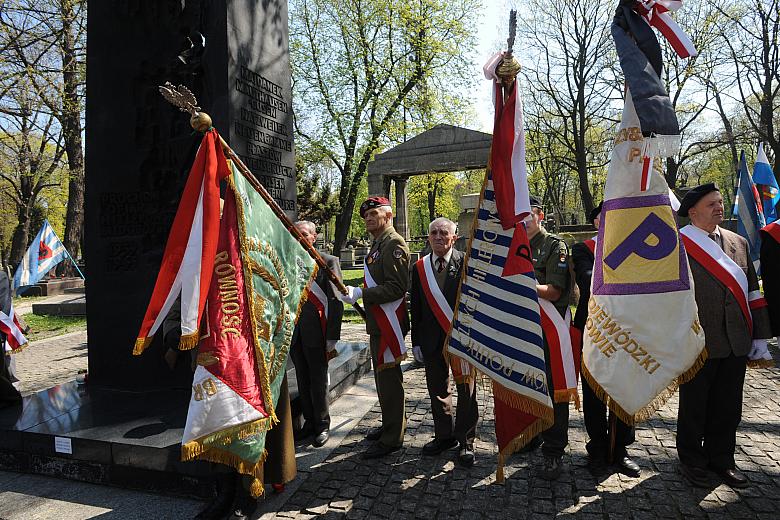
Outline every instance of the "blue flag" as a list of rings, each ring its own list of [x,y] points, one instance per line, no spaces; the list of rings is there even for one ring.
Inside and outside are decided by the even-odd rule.
[[[14,288],[36,284],[47,272],[68,256],[66,249],[47,220],[46,220],[26,252],[15,273],[14,280]]]
[[[752,261],[757,272],[759,271],[760,264],[759,260],[761,241],[759,230],[765,226],[762,204],[758,191],[748,171],[744,151],[742,151],[740,160],[739,177],[735,198],[733,213],[738,218],[738,233],[748,241]]]
[[[753,181],[757,186],[763,205],[764,216],[767,224],[771,223],[778,219],[777,206],[780,201],[780,188],[764,151],[763,144],[760,142],[756,161],[754,165],[753,176]]]

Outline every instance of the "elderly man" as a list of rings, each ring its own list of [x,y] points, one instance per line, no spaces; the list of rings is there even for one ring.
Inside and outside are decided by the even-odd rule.
[[[474,464],[474,441],[478,419],[478,409],[474,376],[468,363],[456,357],[451,358],[449,363],[443,351],[446,338],[450,328],[463,266],[464,254],[452,248],[457,238],[455,223],[445,218],[438,218],[429,225],[428,239],[432,252],[416,262],[412,271],[411,288],[411,335],[415,357],[423,358],[434,423],[434,439],[423,447],[423,454],[435,455],[459,445],[458,463],[468,468]],[[458,393],[456,421],[453,428],[452,396],[449,383],[450,362]]]
[[[718,188],[711,183],[695,187],[687,193],[681,202],[679,216],[690,216],[691,224],[681,230],[695,286],[695,296],[700,322],[705,334],[708,357],[704,365],[690,381],[680,386],[677,434],[677,449],[680,460],[680,471],[694,486],[709,487],[707,468],[717,473],[726,484],[733,487],[746,487],[750,482],[735,466],[736,431],[741,419],[744,379],[748,359],[762,359],[767,353],[766,340],[770,335],[766,306],[759,290],[758,280],[750,258],[747,240],[719,226],[723,219],[723,200]]]
[[[367,230],[374,238],[369,252],[365,259],[364,271],[366,288],[349,287],[349,294],[341,298],[348,303],[353,303],[362,297],[366,310],[366,328],[369,335],[375,382],[382,414],[382,426],[367,435],[367,439],[377,442],[363,454],[364,459],[379,458],[398,450],[402,446],[405,430],[405,401],[402,372],[399,364],[406,357],[404,338],[410,327],[404,298],[409,285],[409,251],[404,239],[392,227],[392,211],[389,200],[383,197],[372,197],[361,203],[360,212]]]
[[[540,301],[544,299],[551,303],[562,318],[566,316],[569,302],[569,294],[572,289],[568,267],[569,256],[568,247],[562,239],[546,231],[543,225],[544,213],[539,200],[531,196],[531,213],[526,220],[526,227],[532,254],[532,261],[537,282],[537,291]],[[569,401],[564,402],[554,402],[554,425],[541,434],[544,463],[539,475],[546,480],[556,480],[562,471],[562,459],[568,440]],[[553,396],[552,371],[550,367],[550,358],[549,345],[545,334],[544,343],[548,383],[548,387]]]
[[[328,395],[328,360],[335,355],[335,346],[340,337],[341,325],[343,313],[343,303],[337,299],[324,270],[319,270],[315,279],[312,283],[306,303],[302,306],[293,336],[290,355],[295,367],[302,412],[305,422],[298,435],[299,440],[314,434],[313,446],[322,447],[328,439],[330,423]],[[299,221],[294,224],[306,241],[313,245],[317,237],[316,225],[309,221]],[[341,277],[339,258],[322,252],[321,255],[332,272]]]
[[[610,433],[606,405],[596,394],[584,377],[582,383],[584,421],[589,440],[586,445],[588,456],[588,467],[593,474],[600,474],[605,471],[609,445]],[[580,295],[573,323],[576,328],[583,332],[588,315],[588,305],[595,254],[596,239],[588,239],[581,243],[574,244],[572,248],[572,257],[576,282],[580,291]],[[628,457],[626,447],[635,441],[634,429],[615,416],[615,447],[614,458],[621,472],[632,477],[639,477],[640,469],[636,462]],[[589,220],[598,231],[600,225],[601,203],[589,215]]]

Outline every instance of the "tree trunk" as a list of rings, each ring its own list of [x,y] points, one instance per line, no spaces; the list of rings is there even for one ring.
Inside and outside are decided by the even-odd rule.
[[[436,213],[435,209],[436,205],[437,187],[437,183],[435,178],[432,182],[430,176],[435,175],[436,174],[429,174],[428,182],[427,197],[428,214],[430,223],[436,218]]]
[[[664,175],[668,184],[669,188],[674,189],[677,187],[678,175],[679,169],[679,165],[675,158],[670,156],[666,158],[666,171]]]
[[[348,199],[342,207],[341,213],[336,217],[334,239],[334,255],[339,256],[341,250],[346,242],[347,236],[351,223],[351,219],[355,203],[354,197],[349,197]]]
[[[64,146],[68,161],[69,173],[68,202],[67,207],[64,240],[65,247],[74,259],[78,256],[82,238],[84,214],[84,160],[82,147],[81,102],[78,96],[79,78],[74,36],[72,31],[74,12],[71,0],[61,0],[61,11],[63,30],[60,44],[63,62],[63,105],[61,122],[63,133]],[[72,266],[68,263],[67,274],[73,274]]]
[[[19,208],[17,213],[18,223],[13,233],[12,245],[9,263],[14,271],[21,260],[28,246],[30,219],[32,204],[27,205],[29,206]]]

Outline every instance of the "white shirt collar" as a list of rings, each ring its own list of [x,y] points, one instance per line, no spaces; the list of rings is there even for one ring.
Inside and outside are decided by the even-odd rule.
[[[450,248],[444,256],[444,264],[445,266],[449,264],[453,252],[453,248]],[[434,267],[436,267],[436,262],[439,257],[439,256],[432,252],[431,254],[432,260]]]
[[[721,235],[719,226],[716,226],[715,230],[711,233],[693,224],[691,224],[692,228],[704,234],[704,235],[709,237],[710,234],[714,234],[720,239]]]

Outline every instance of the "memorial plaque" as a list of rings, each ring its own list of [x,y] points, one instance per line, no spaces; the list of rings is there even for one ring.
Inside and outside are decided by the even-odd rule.
[[[162,358],[164,351],[159,337],[142,356],[132,356],[132,348],[155,282],[170,227],[200,139],[189,127],[188,117],[168,104],[156,88],[167,81],[189,87],[222,135],[292,219],[296,214],[296,197],[286,2],[243,0],[159,0],[151,3],[132,0],[109,0],[91,3],[88,16],[86,139],[85,259],[88,265],[87,298],[90,385],[137,390],[189,386],[191,378],[189,353],[182,353],[174,371],[170,371]]]

